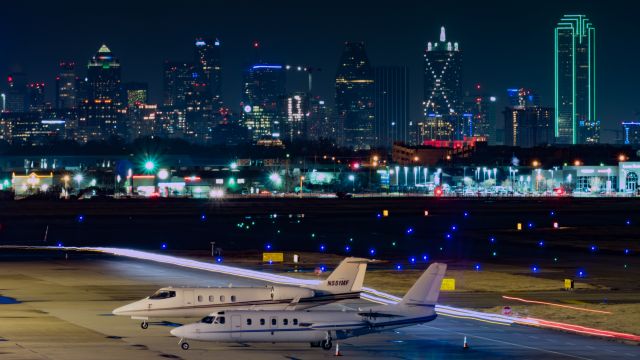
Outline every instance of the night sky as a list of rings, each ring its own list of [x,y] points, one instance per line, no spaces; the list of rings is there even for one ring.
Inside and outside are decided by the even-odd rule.
[[[538,91],[544,105],[553,106],[553,28],[564,13],[582,13],[589,17],[597,29],[597,49],[598,113],[603,125],[602,142],[613,141],[615,136],[611,130],[619,130],[619,121],[636,119],[639,109],[637,85],[640,79],[638,68],[640,28],[637,21],[640,3],[627,1],[444,1],[387,1],[382,5],[373,5],[363,1],[170,1],[55,1],[3,2],[0,7],[0,73],[3,77],[11,71],[24,70],[31,81],[47,82],[49,101],[53,101],[53,88],[57,62],[62,59],[75,60],[83,68],[102,43],[106,43],[121,61],[124,81],[142,81],[150,84],[152,102],[160,102],[162,89],[162,64],[164,60],[192,60],[193,40],[199,34],[218,36],[223,44],[223,96],[226,103],[237,109],[241,94],[242,69],[253,60],[252,41],[261,41],[263,58],[271,62],[319,67],[323,70],[314,77],[315,93],[330,100],[334,97],[333,80],[344,40],[364,40],[372,65],[406,65],[411,68],[411,118],[419,117],[422,92],[422,56],[426,42],[438,40],[440,26],[446,26],[448,40],[458,41],[463,52],[464,88],[470,89],[477,83],[504,102],[508,87],[529,87]],[[7,87],[3,79],[0,89]]]

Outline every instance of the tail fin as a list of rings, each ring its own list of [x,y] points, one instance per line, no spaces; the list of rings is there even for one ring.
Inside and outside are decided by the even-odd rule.
[[[350,257],[344,259],[329,276],[325,281],[318,285],[315,289],[332,293],[337,293],[360,292],[362,288],[367,265],[369,260],[361,258]]]
[[[446,271],[447,265],[442,263],[433,263],[428,268],[413,285],[399,303],[403,305],[435,305],[438,299],[443,277],[444,277]]]

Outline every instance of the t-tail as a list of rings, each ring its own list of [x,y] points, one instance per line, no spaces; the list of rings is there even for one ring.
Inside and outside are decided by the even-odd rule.
[[[443,278],[444,278],[447,267],[447,265],[442,263],[433,263],[428,268],[413,285],[398,304],[402,306],[433,306],[437,303]]]
[[[335,294],[359,292],[362,290],[367,264],[369,260],[361,258],[350,257],[344,259],[329,276],[326,280],[314,287],[314,290]]]

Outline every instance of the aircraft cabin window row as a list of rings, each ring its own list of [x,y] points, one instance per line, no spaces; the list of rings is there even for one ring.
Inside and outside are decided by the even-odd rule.
[[[213,317],[215,316],[206,316],[201,321],[202,323],[215,324],[225,324],[225,317],[223,316]],[[277,326],[277,318],[271,318],[271,326]],[[246,318],[246,325],[251,326],[253,322],[251,318]],[[263,319],[259,319],[259,323],[262,327],[266,325],[266,320],[262,318]],[[286,327],[289,323],[289,319],[282,319],[282,324]],[[298,318],[294,318],[292,321],[292,325],[298,325]]]

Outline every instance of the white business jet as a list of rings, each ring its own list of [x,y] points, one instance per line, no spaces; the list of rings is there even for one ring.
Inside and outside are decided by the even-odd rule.
[[[419,278],[398,304],[377,306],[351,311],[296,310],[284,311],[254,310],[219,312],[203,318],[200,322],[181,326],[171,330],[171,334],[179,338],[182,349],[187,350],[189,346],[185,339],[222,342],[239,342],[243,343],[258,342],[309,342],[313,346],[320,346],[326,350],[332,349],[332,340],[337,340],[429,322],[436,318],[435,307],[446,268],[446,264],[434,263]]]
[[[289,308],[304,309],[342,300],[359,298],[363,283],[368,260],[359,258],[350,257],[343,260],[327,279],[315,286],[277,285],[269,285],[261,287],[220,287],[182,288],[166,287],[160,289],[152,295],[143,299],[123,306],[112,311],[113,315],[129,316],[133,319],[142,320],[141,327],[147,330],[149,318],[184,317],[194,317],[198,318],[214,312],[236,309],[249,309],[282,310]]]

